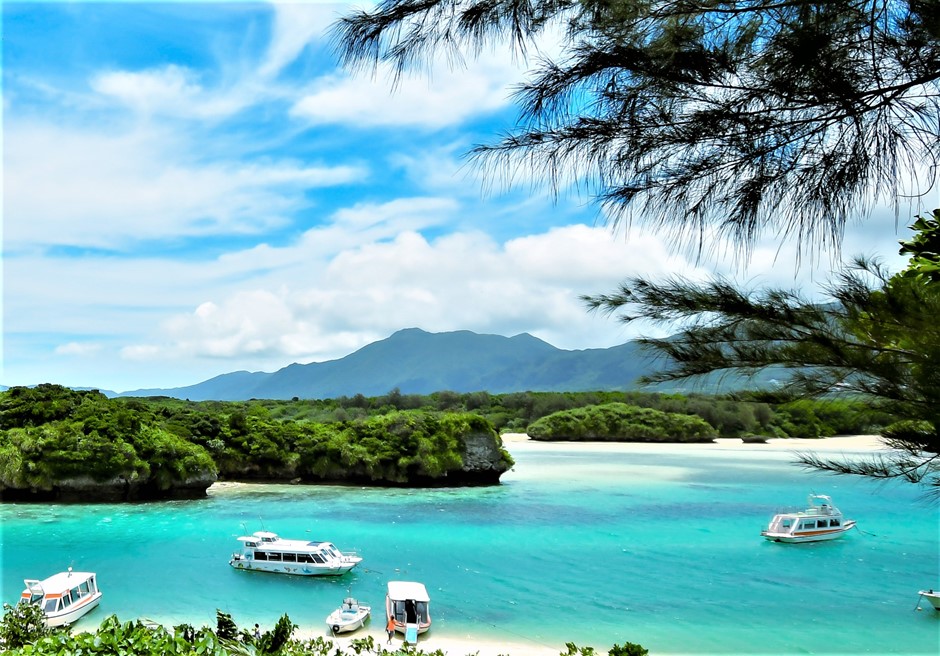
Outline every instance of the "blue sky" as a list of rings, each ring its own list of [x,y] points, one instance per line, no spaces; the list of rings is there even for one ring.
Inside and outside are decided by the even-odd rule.
[[[635,229],[613,232],[587,198],[572,191],[555,200],[523,178],[507,191],[499,180],[488,187],[462,155],[511,127],[516,113],[509,96],[525,65],[497,48],[458,70],[435,64],[429,75],[408,76],[394,90],[386,74],[356,75],[338,69],[325,29],[352,5],[341,3],[2,3],[3,65],[3,356],[0,385],[51,383],[119,390],[189,385],[232,370],[274,371],[290,363],[333,360],[405,327],[437,332],[462,329],[509,336],[525,331],[564,349],[608,347],[636,336],[609,317],[587,314],[578,296],[611,291],[625,276],[683,274],[701,278],[716,272],[739,280],[809,288],[827,278],[834,253],[797,265],[792,246],[768,234],[744,265],[718,245],[712,258],[696,263],[666,236]],[[902,208],[898,227],[892,210],[881,209],[847,231],[843,253],[881,254],[895,269],[901,265],[896,246],[914,212],[940,204],[927,198],[923,207]]]

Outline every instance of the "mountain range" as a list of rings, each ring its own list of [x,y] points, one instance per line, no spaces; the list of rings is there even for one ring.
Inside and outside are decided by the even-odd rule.
[[[462,331],[431,333],[416,328],[397,331],[388,338],[370,344],[340,359],[310,364],[292,364],[272,373],[240,371],[221,375],[194,385],[167,389],[145,389],[123,392],[119,396],[165,396],[193,400],[245,400],[250,399],[333,398],[356,395],[379,396],[396,389],[405,394],[429,394],[437,391],[506,393],[528,391],[582,391],[635,389],[640,376],[653,370],[655,364],[635,341],[608,348],[580,350],[562,350],[527,333],[509,337]]]

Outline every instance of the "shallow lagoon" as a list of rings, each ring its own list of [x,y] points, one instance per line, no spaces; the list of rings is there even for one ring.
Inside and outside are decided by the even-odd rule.
[[[26,577],[44,577],[68,566],[96,571],[104,594],[101,606],[78,625],[91,630],[108,614],[214,625],[216,608],[231,613],[238,624],[270,626],[285,612],[305,630],[325,630],[323,619],[349,591],[381,612],[386,580],[422,580],[431,592],[434,624],[426,646],[433,649],[433,634],[562,647],[567,640],[605,650],[615,643],[638,642],[655,653],[770,654],[936,654],[940,649],[940,613],[914,611],[919,588],[940,586],[940,563],[937,507],[923,500],[915,487],[807,472],[792,464],[792,453],[768,448],[678,447],[629,447],[525,443],[508,445],[518,463],[497,488],[407,490],[328,486],[215,486],[206,500],[128,505],[0,505],[3,601],[14,602]],[[343,578],[297,578],[232,570],[226,563],[240,535],[263,527],[287,537],[330,540],[365,557],[361,566]],[[861,529],[831,543],[784,545],[762,541],[758,532],[777,509],[801,505],[810,491],[827,494]]]

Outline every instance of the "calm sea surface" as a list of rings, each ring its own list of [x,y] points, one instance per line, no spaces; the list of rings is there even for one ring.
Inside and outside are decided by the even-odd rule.
[[[517,463],[498,488],[398,490],[327,486],[222,486],[207,499],[134,505],[0,505],[1,600],[14,603],[26,578],[42,578],[67,568],[96,571],[104,594],[101,606],[77,625],[92,630],[107,614],[214,626],[216,608],[230,613],[241,627],[258,622],[268,628],[285,612],[304,629],[325,630],[324,619],[349,591],[381,612],[386,584],[390,578],[425,582],[432,597],[433,633],[561,647],[567,640],[605,652],[615,643],[636,642],[656,653],[767,654],[940,654],[940,612],[915,610],[920,588],[940,587],[938,511],[914,487],[806,472],[792,464],[792,455],[771,447],[745,452],[720,446],[620,453],[601,445],[509,444]],[[360,567],[342,578],[305,578],[236,571],[226,564],[240,534],[263,527],[287,537],[330,540],[365,557]],[[785,545],[763,541],[758,533],[776,510],[803,505],[809,492],[826,493],[861,528],[832,543]]]

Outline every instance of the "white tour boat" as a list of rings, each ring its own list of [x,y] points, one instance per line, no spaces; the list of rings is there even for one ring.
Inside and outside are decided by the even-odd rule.
[[[351,597],[347,597],[339,608],[335,610],[327,616],[326,623],[332,634],[336,634],[350,632],[362,627],[366,621],[370,618],[371,610],[370,606],[360,604],[357,600]]]
[[[387,585],[386,612],[387,617],[394,618],[395,630],[405,634],[405,640],[412,643],[416,642],[417,635],[428,631],[431,625],[431,618],[429,608],[430,599],[427,591],[423,583],[402,581],[390,581]]]
[[[244,536],[237,538],[242,544],[242,550],[233,554],[229,564],[236,569],[250,570],[301,575],[329,575],[336,576],[344,574],[361,562],[362,558],[355,554],[341,552],[331,542],[282,539],[275,533],[264,531],[258,531],[249,536]]]
[[[940,612],[940,592],[935,591],[932,589],[927,590],[922,590],[919,592],[920,598],[918,602],[918,610],[920,610],[920,599],[926,598],[932,605],[936,611]]]
[[[49,627],[67,626],[73,623],[93,609],[98,605],[102,594],[97,586],[95,573],[83,572],[73,572],[70,567],[67,572],[61,572],[42,580],[28,579],[24,581],[26,587],[21,594],[20,602],[38,605],[43,609],[46,617],[45,624]]]
[[[840,510],[833,505],[830,497],[826,495],[809,494],[808,506],[805,510],[776,514],[766,529],[761,531],[761,535],[768,540],[789,543],[796,543],[831,540],[838,538],[856,526],[856,520],[844,519]]]

